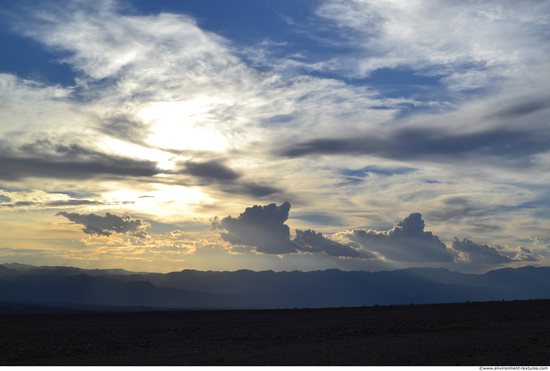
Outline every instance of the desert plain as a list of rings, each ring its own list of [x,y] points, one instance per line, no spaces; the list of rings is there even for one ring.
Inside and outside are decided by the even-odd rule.
[[[255,310],[172,310],[168,311],[133,308],[129,311],[76,309],[4,308],[0,313],[0,366],[60,365],[83,366],[89,365],[150,366],[158,365],[193,366],[286,366],[295,365],[318,366],[336,366],[340,365],[373,366],[442,365],[446,366],[491,365],[550,365],[550,300],[524,300],[437,304],[301,309]]]

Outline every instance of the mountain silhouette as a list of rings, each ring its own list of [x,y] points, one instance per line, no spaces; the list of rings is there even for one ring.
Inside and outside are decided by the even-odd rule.
[[[90,270],[68,267],[41,267],[13,264],[0,265],[0,301],[63,306],[82,305],[113,306],[144,306],[158,308],[201,309],[231,309],[308,308],[441,303],[502,300],[517,300],[550,298],[550,267],[503,268],[479,275],[453,272],[443,268],[414,268],[378,272],[329,270],[306,272],[295,271],[285,272],[240,270],[232,272],[186,270],[168,273],[138,273],[121,270]]]

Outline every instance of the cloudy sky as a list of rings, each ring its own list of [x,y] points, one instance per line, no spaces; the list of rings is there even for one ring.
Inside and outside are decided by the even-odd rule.
[[[441,267],[464,272],[481,272],[505,266],[549,265],[550,253],[550,1],[324,0],[155,0],[2,1],[0,11],[0,262],[164,272],[190,268],[201,270],[389,270],[414,266]]]

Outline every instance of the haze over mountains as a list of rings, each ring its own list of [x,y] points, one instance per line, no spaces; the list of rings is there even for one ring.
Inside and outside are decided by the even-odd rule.
[[[306,272],[284,272],[243,270],[228,272],[186,270],[164,274],[130,272],[123,270],[84,269],[69,267],[33,266],[14,263],[0,265],[0,300],[5,306],[10,303],[64,307],[91,306],[114,307],[140,307],[183,309],[249,309],[327,307],[444,303],[456,302],[550,298],[550,267],[531,267],[498,269],[481,275],[452,272],[446,269],[420,268],[375,272],[330,270]]]

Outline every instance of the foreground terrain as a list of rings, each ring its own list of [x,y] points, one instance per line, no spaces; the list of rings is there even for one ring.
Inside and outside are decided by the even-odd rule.
[[[550,365],[550,300],[521,301],[422,305],[409,305],[345,308],[270,310],[99,312],[53,311],[0,313],[0,365],[476,365]]]

